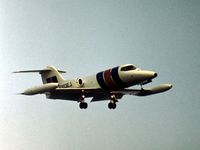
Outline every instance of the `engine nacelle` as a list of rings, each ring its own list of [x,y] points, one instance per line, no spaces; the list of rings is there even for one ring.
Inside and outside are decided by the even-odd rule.
[[[58,83],[49,83],[45,84],[33,87],[26,90],[22,93],[20,94],[28,95],[32,95],[39,94],[43,93],[48,92],[57,88],[58,87]]]
[[[78,87],[83,87],[84,85],[84,83],[82,79],[81,78],[77,78],[76,82]]]

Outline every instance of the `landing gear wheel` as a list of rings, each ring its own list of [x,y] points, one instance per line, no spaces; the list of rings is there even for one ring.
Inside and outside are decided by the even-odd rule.
[[[112,102],[108,103],[108,108],[111,109],[112,109],[112,103],[110,103]]]
[[[112,105],[113,109],[115,109],[117,105],[115,104],[117,103],[113,103],[113,107]]]
[[[87,109],[88,105],[85,101],[84,105],[84,109]]]
[[[111,102],[109,103],[108,104],[108,108],[111,109],[115,109],[117,105],[116,104],[116,103]]]
[[[88,105],[86,102],[81,102],[79,105],[80,109],[87,109]]]

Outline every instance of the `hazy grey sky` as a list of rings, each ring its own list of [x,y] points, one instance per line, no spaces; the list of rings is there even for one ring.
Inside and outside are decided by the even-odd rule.
[[[73,150],[113,150],[129,149],[140,150],[198,150],[200,138],[200,83],[200,11],[200,1],[194,0],[95,0],[0,0],[0,64],[1,72],[0,95],[0,149],[7,150],[33,150],[37,149],[44,150],[66,149]],[[39,74],[12,74],[11,71],[26,69],[41,69],[49,65],[54,65],[60,69],[66,70],[65,78],[79,77],[96,73],[96,72],[125,63],[132,63],[144,69],[156,71],[159,75],[151,85],[170,82],[175,86],[168,92],[148,97],[142,97],[126,96],[119,102],[116,110],[112,111],[107,108],[108,102],[90,103],[87,110],[80,110],[77,102],[47,100],[43,94],[31,97],[15,95],[29,87],[41,84],[41,80]]]

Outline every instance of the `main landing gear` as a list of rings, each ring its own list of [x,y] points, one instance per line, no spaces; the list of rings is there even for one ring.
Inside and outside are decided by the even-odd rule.
[[[117,105],[116,106],[116,102],[118,102],[118,100],[117,100],[115,95],[111,95],[110,98],[111,100],[108,104],[108,108],[111,109],[115,109]]]
[[[108,108],[111,109],[116,109],[117,105],[116,106],[116,102],[118,102],[118,101],[115,95],[111,95],[110,98],[110,102],[108,104]],[[84,100],[85,99],[85,95],[83,95],[80,97],[80,101],[77,101],[81,103],[79,105],[80,109],[87,109],[88,105]]]
[[[88,105],[86,102],[80,102],[79,106],[81,110],[82,109],[87,109]]]
[[[85,99],[85,95],[82,95],[80,100],[80,104],[79,105],[80,109],[87,109],[88,105],[84,100]]]
[[[111,109],[115,109],[117,105],[116,104],[115,102],[112,102],[108,103],[108,108]]]

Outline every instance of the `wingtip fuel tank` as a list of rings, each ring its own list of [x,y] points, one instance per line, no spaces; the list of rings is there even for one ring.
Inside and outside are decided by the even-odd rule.
[[[146,96],[159,93],[164,92],[172,88],[174,86],[171,84],[162,84],[154,87],[148,88],[146,88],[140,91],[137,95],[140,96]]]
[[[56,89],[58,87],[58,83],[49,83],[41,85],[26,89],[23,93],[20,94],[27,95],[33,95],[42,93],[50,91]]]

